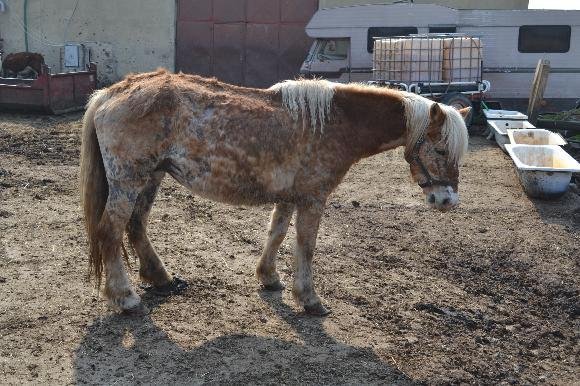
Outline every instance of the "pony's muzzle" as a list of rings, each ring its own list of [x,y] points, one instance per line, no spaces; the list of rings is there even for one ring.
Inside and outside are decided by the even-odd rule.
[[[447,211],[451,209],[456,206],[459,202],[458,193],[454,191],[451,186],[431,186],[423,188],[423,190],[426,196],[426,201],[429,206],[437,209],[441,211]]]

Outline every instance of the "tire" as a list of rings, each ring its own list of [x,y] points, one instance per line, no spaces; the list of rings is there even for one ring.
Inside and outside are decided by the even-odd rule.
[[[456,92],[452,93],[444,94],[440,101],[442,103],[453,107],[458,110],[467,107],[471,107],[472,109],[471,111],[465,120],[467,129],[471,126],[473,120],[473,105],[470,99],[466,95]]]

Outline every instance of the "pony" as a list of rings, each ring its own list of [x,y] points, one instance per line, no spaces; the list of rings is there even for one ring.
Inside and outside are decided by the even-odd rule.
[[[8,54],[2,62],[2,72],[4,77],[37,78],[42,71],[42,67],[45,63],[44,58],[41,54],[28,52],[20,52]]]
[[[276,252],[285,237],[294,210],[296,233],[292,292],[295,300],[308,314],[325,315],[329,312],[315,291],[312,273],[312,263],[320,221],[328,197],[341,181],[351,166],[362,158],[404,145],[412,177],[423,190],[428,206],[446,211],[458,204],[458,170],[461,159],[467,150],[468,136],[464,120],[470,109],[457,110],[414,94],[358,84],[337,84],[322,80],[291,80],[276,84],[268,89],[244,88],[193,75],[173,74],[161,69],[154,72],[132,75],[111,87],[95,92],[88,103],[83,123],[80,175],[81,196],[89,248],[89,271],[99,289],[104,275],[104,293],[111,305],[122,312],[139,315],[149,312],[130,283],[122,259],[124,231],[140,262],[139,277],[162,295],[177,292],[185,283],[170,276],[146,235],[147,219],[162,179],[167,174],[195,194],[212,200],[239,205],[274,204],[266,241],[255,273],[265,290],[278,291],[285,288],[276,269]]]

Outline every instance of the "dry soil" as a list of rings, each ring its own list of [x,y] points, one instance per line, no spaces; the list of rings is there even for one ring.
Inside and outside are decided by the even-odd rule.
[[[153,209],[148,235],[172,272],[191,284],[182,295],[161,298],[141,293],[153,313],[141,319],[114,314],[86,280],[87,262],[77,182],[81,114],[56,117],[0,114],[0,383],[67,384],[224,384],[462,384],[571,384],[579,379],[580,197],[571,191],[555,202],[532,201],[523,193],[509,158],[484,137],[472,137],[469,154],[461,171],[461,206],[447,214],[425,208],[420,190],[411,180],[399,149],[357,163],[329,200],[320,230],[315,261],[315,284],[333,313],[324,319],[304,316],[292,302],[289,289],[277,294],[260,292],[254,273],[271,207],[233,207],[195,197],[167,177]],[[292,229],[281,250],[279,266],[285,282],[291,282]],[[138,286],[137,262],[131,261],[131,277]]]

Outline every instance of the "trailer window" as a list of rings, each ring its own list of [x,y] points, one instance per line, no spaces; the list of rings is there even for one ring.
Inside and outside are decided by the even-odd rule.
[[[412,34],[417,34],[418,32],[417,27],[371,27],[368,29],[367,40],[367,51],[372,54],[373,50],[374,42],[373,38],[376,37],[406,36]]]
[[[430,26],[429,29],[429,33],[456,33],[457,27],[455,26]]]
[[[347,59],[349,48],[349,39],[329,39],[322,41],[321,47],[318,53],[318,58],[322,60],[343,60]]]
[[[565,53],[569,51],[570,47],[571,27],[564,25],[524,25],[519,28],[518,50],[522,53]]]

